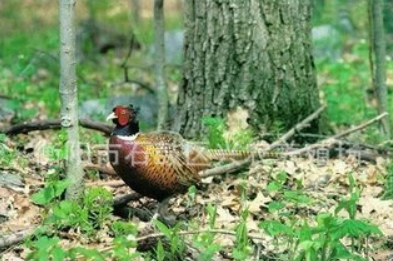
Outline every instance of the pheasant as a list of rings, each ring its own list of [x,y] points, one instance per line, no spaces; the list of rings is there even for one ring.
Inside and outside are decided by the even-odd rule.
[[[212,167],[212,162],[216,160],[227,159],[243,159],[251,155],[248,151],[208,150],[185,141],[179,134],[169,132],[149,133],[139,133],[138,111],[130,105],[129,107],[121,106],[116,106],[106,120],[112,120],[115,126],[109,141],[109,160],[115,171],[129,187],[140,194],[159,201],[158,215],[161,215],[167,202],[173,195],[185,193],[191,185],[195,185],[199,184],[201,179],[197,172]]]

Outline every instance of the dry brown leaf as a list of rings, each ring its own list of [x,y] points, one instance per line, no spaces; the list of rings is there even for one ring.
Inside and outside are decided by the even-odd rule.
[[[383,191],[384,189],[382,187],[378,186],[373,186],[367,185],[369,186],[365,186],[362,191],[362,194],[365,195],[372,197],[379,197]]]
[[[333,167],[334,172],[339,175],[344,175],[346,179],[347,178],[347,174],[351,171],[351,169],[347,163],[339,159],[336,160],[334,160]]]
[[[249,212],[253,214],[257,214],[261,212],[261,206],[265,207],[268,205],[266,204],[272,201],[272,200],[269,196],[265,197],[262,192],[259,192],[254,200],[250,201],[248,201],[248,208]]]
[[[7,198],[11,196],[11,191],[9,189],[2,187],[0,187],[0,198],[3,199]]]
[[[296,172],[298,168],[297,167],[295,162],[293,161],[289,161],[289,160],[285,162],[285,166],[284,170],[290,175],[294,175]]]
[[[241,131],[242,131],[248,128],[249,124],[248,125],[247,120],[249,116],[249,114],[247,110],[239,106],[234,110],[229,111],[226,118],[227,120],[227,125],[228,127],[225,133],[224,132],[224,137],[229,139]]]
[[[393,213],[393,207],[392,209],[393,204],[393,200],[383,200],[379,198],[376,198],[366,195],[360,198],[358,203],[362,208],[361,212],[365,215],[369,215],[374,212],[380,216],[382,216],[387,217],[392,215]]]
[[[236,223],[235,222],[239,219],[238,217],[231,214],[230,214],[229,210],[220,206],[218,206],[217,209],[217,216],[218,214],[217,221],[217,225],[224,225],[224,227],[226,227],[230,224]]]
[[[375,165],[369,165],[367,169],[366,170],[367,176],[367,180],[368,184],[374,184],[378,183],[380,172]]]
[[[240,202],[239,204],[239,198],[237,196],[233,195],[226,195],[223,199],[223,201],[219,204],[223,207],[227,207],[231,208],[235,206],[239,206]]]

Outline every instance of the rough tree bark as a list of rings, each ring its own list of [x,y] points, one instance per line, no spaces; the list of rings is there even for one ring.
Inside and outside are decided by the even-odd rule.
[[[66,162],[66,175],[70,182],[70,184],[66,192],[67,199],[76,200],[80,197],[83,191],[83,171],[80,158],[79,144],[78,123],[77,87],[75,51],[75,23],[74,16],[75,0],[59,0],[60,44],[60,81],[59,90],[61,101],[61,125],[67,132],[67,140],[68,156]]]
[[[311,20],[311,0],[191,0],[184,2],[185,43],[184,52],[183,79],[179,89],[177,116],[173,128],[187,137],[194,137],[202,132],[201,118],[213,116],[225,117],[227,113],[239,107],[247,110],[249,114],[249,124],[258,131],[269,129],[275,124],[280,123],[284,128],[288,129],[301,119],[310,114],[319,107],[319,102],[314,63],[312,55],[310,18]],[[318,124],[314,121],[312,128],[317,130]]]
[[[386,83],[386,61],[385,63],[386,55],[386,47],[384,31],[382,0],[369,0],[368,3],[369,3],[370,43],[371,47],[370,60],[370,65],[373,77],[372,78],[373,86],[377,97],[378,103],[378,110],[379,114],[381,114],[388,111],[388,93]],[[386,117],[380,121],[380,129],[386,139],[389,139],[391,133],[390,128],[389,117]]]
[[[165,74],[165,53],[164,30],[165,32],[164,23],[164,12],[163,8],[164,0],[154,0],[154,23],[155,45],[155,79],[157,91],[159,108],[158,113],[158,130],[165,129],[168,117],[168,94],[166,85]]]

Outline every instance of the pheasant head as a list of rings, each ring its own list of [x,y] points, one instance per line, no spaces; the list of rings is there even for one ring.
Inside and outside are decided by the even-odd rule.
[[[112,120],[115,125],[114,132],[113,130],[113,135],[129,136],[137,134],[139,131],[139,122],[137,117],[138,115],[138,109],[133,107],[132,105],[126,106],[121,106],[119,105],[114,108],[113,107],[113,111],[107,118],[107,120]]]

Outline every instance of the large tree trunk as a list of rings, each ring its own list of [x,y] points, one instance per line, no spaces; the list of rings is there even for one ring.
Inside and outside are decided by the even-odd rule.
[[[178,108],[174,129],[187,137],[196,137],[202,130],[201,117],[225,117],[227,113],[239,107],[246,109],[249,113],[248,123],[257,130],[266,130],[278,124],[285,128],[290,127],[319,107],[319,103],[311,41],[311,0],[192,0],[184,2],[185,20],[185,41],[183,79],[179,89]],[[312,127],[317,130],[317,122]]]

